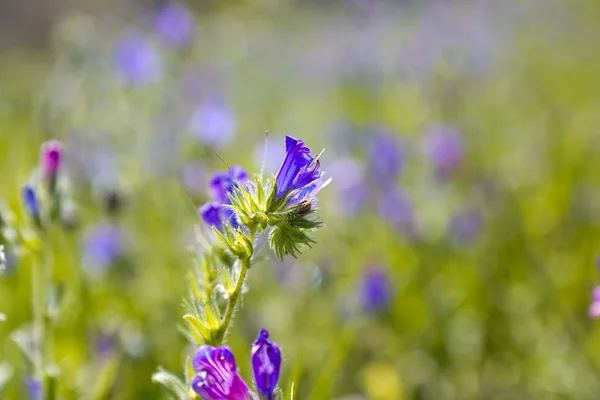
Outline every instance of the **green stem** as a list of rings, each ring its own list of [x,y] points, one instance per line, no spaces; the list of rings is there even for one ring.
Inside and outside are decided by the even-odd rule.
[[[237,301],[241,294],[248,269],[250,265],[250,258],[246,258],[248,259],[242,260],[240,275],[237,282],[236,287],[234,291],[230,296],[228,306],[225,315],[219,328],[215,336],[215,341],[217,345],[221,345],[228,327],[231,322],[232,317],[236,306]]]
[[[39,381],[42,386],[44,383],[44,354],[45,320],[45,312],[44,273],[41,260],[38,255],[34,255],[32,262],[32,302],[34,325],[34,334],[37,344],[34,356],[34,378]]]

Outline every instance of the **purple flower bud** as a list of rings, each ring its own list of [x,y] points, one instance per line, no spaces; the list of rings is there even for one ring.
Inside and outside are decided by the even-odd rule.
[[[222,210],[221,203],[217,202],[209,202],[201,206],[198,211],[204,222],[209,225],[221,230],[223,226],[222,214]]]
[[[83,248],[83,262],[86,269],[91,272],[104,272],[114,264],[123,254],[123,235],[121,231],[117,226],[108,223],[104,223],[96,226],[88,233],[84,239]]]
[[[147,84],[156,81],[162,73],[162,59],[150,41],[143,37],[141,33],[135,32],[129,32],[122,37],[117,44],[114,55],[117,72],[124,81],[131,84]]]
[[[216,348],[211,346],[203,345],[198,349],[193,361],[193,365],[197,373],[192,382],[192,389],[204,400],[250,400],[249,390],[242,378],[238,375],[234,355],[228,347],[220,347]]]
[[[157,33],[166,44],[175,47],[180,47],[188,43],[194,34],[195,26],[194,17],[184,5],[172,2],[168,2],[159,6],[155,13],[154,26]]]
[[[273,400],[273,393],[278,382],[281,364],[281,353],[279,347],[270,341],[268,331],[262,329],[259,333],[257,340],[253,343],[251,355],[252,366],[257,389],[263,395],[269,400]]]
[[[63,154],[63,148],[60,142],[55,140],[51,140],[53,141],[48,141],[42,144],[41,148],[40,161],[42,171],[45,176],[50,177],[55,177],[61,167]]]
[[[29,185],[25,185],[22,189],[22,201],[24,206],[26,210],[30,215],[34,217],[38,217],[40,212],[38,199],[33,187]]]
[[[311,199],[322,186],[322,171],[320,171],[320,163],[310,155],[310,149],[304,145],[303,141],[287,136],[286,137],[286,155],[276,177],[277,191],[277,198],[281,197],[285,193],[297,189],[301,189],[299,193],[295,197],[294,202]]]
[[[394,136],[387,134],[377,134],[373,136],[370,148],[369,161],[369,173],[378,185],[383,188],[387,188],[391,184],[395,182],[400,172],[403,165],[403,155],[399,146],[397,140]]]
[[[218,148],[222,148],[226,146],[230,143],[234,136],[237,128],[237,124],[234,116],[230,109],[221,101],[209,101],[198,106],[192,115],[190,123],[192,129],[198,139],[210,145]]]
[[[43,400],[42,386],[40,381],[36,379],[32,378],[26,378],[25,383],[26,389],[30,400]]]
[[[460,166],[463,158],[463,141],[457,129],[451,126],[443,125],[437,125],[432,127],[425,133],[424,144],[424,149],[427,156],[434,167],[437,175],[443,178],[448,176]]]
[[[369,313],[377,312],[386,308],[391,301],[392,289],[389,283],[389,279],[385,271],[380,268],[373,268],[366,271],[363,276],[360,289],[361,302],[365,311]]]

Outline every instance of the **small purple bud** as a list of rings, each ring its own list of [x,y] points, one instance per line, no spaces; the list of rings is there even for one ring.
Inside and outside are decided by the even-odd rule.
[[[195,29],[195,22],[193,16],[186,7],[181,4],[171,2],[167,2],[159,6],[155,14],[154,24],[155,30],[162,40],[168,45],[175,47],[180,47],[188,43],[193,37]]]
[[[430,161],[433,165],[437,175],[443,178],[447,177],[455,171],[460,165],[463,159],[464,154],[462,137],[457,129],[451,126],[445,125],[437,125],[429,128],[424,137],[424,150]]]
[[[234,356],[229,347],[220,347],[216,348],[208,345],[203,345],[197,351],[193,361],[194,369],[198,372],[192,381],[192,389],[204,400],[251,400],[248,387],[238,374]]]
[[[257,389],[263,395],[269,400],[273,400],[273,394],[278,382],[281,364],[281,353],[279,347],[269,340],[269,332],[263,329],[259,333],[257,340],[253,343],[251,355],[252,366]]]
[[[362,279],[360,290],[361,301],[364,309],[367,313],[374,313],[384,309],[390,304],[392,293],[391,294],[392,289],[390,285],[388,277],[384,269],[378,268],[373,268],[365,272]]]
[[[147,84],[156,81],[160,76],[162,72],[162,59],[150,41],[143,37],[141,33],[137,32],[128,32],[119,41],[116,46],[114,55],[117,72],[124,81],[131,84]]]
[[[40,161],[41,168],[44,176],[49,177],[55,177],[59,170],[62,164],[63,152],[63,148],[60,142],[55,140],[51,140],[53,141],[48,141],[42,144],[41,148]]]
[[[373,136],[370,148],[369,161],[369,173],[381,188],[387,188],[396,181],[403,165],[403,155],[397,140],[394,136],[387,134],[377,134]]]
[[[29,185],[25,185],[22,189],[22,201],[24,206],[26,210],[31,216],[35,217],[39,217],[40,210],[38,201],[37,196],[33,187]]]
[[[84,267],[90,272],[104,272],[117,262],[122,255],[124,250],[123,245],[123,235],[120,229],[113,224],[103,223],[96,226],[88,233],[84,239],[83,248],[83,259]]]
[[[223,228],[222,211],[221,203],[217,202],[209,202],[201,206],[198,211],[203,220],[207,225],[212,226],[219,230]]]

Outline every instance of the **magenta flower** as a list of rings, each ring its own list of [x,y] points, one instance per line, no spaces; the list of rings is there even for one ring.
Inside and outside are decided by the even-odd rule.
[[[261,328],[257,340],[253,343],[251,357],[252,365],[256,386],[261,395],[265,396],[269,400],[273,400],[273,394],[278,382],[281,364],[281,353],[279,347],[269,340],[269,332]]]
[[[204,345],[198,349],[193,361],[194,369],[198,372],[192,381],[192,389],[204,400],[249,400],[251,399],[247,385],[238,374],[234,356],[229,347],[215,347]]]
[[[46,177],[54,178],[57,174],[62,164],[63,154],[63,148],[61,142],[54,140],[43,143],[41,147],[40,162],[41,169],[43,173]]]
[[[276,177],[277,193],[277,198],[294,190],[299,190],[292,198],[291,201],[297,203],[304,201],[312,200],[315,194],[320,190],[323,185],[322,178],[323,173],[320,169],[320,162],[311,156],[309,148],[305,146],[303,141],[294,138],[286,135],[286,155]]]
[[[592,302],[590,306],[589,305],[588,313],[591,318],[596,318],[600,317],[600,286],[598,286],[593,289],[592,294]]]

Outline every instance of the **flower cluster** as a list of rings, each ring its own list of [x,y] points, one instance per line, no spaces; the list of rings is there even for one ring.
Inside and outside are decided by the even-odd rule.
[[[234,355],[228,347],[214,347],[203,344],[197,351],[193,361],[193,366],[196,372],[191,384],[193,390],[204,400],[247,400],[251,399],[248,387],[238,373]],[[261,398],[272,400],[278,382],[281,363],[281,353],[279,347],[270,341],[268,332],[264,329],[259,332],[257,340],[253,343],[251,357],[255,384]]]

